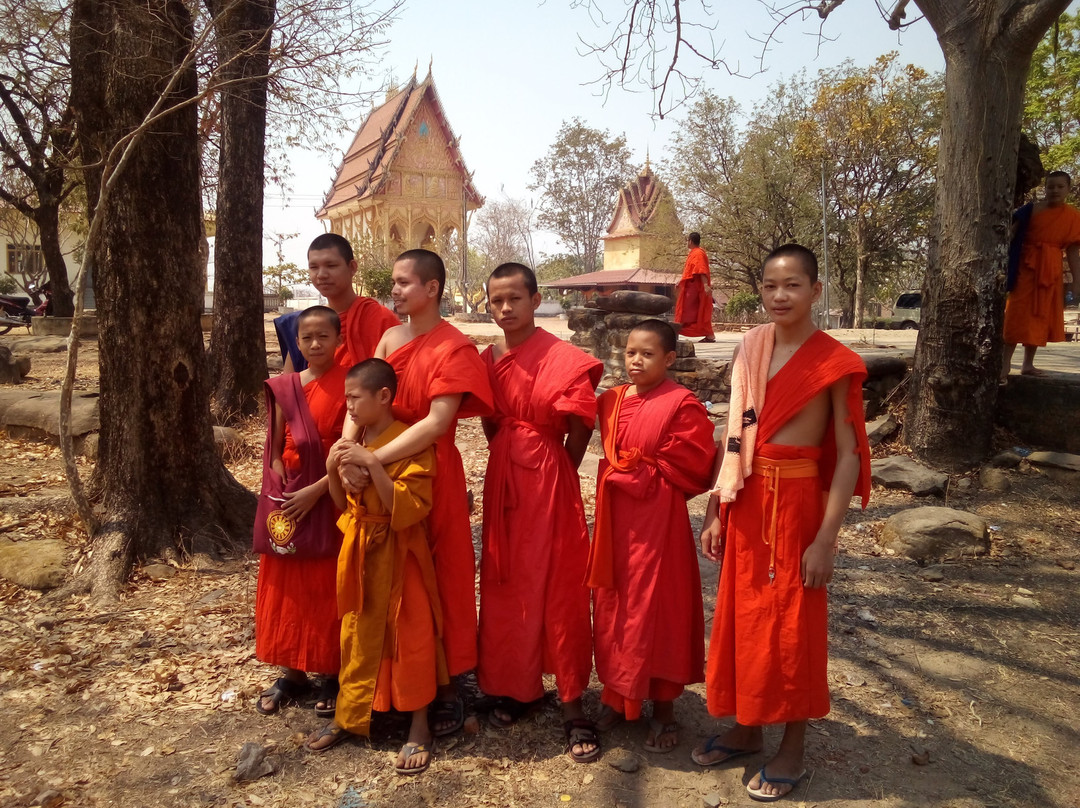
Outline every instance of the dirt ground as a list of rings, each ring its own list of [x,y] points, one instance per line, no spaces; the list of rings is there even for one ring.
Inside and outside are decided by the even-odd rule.
[[[681,743],[670,755],[642,751],[646,727],[628,723],[605,736],[601,761],[577,766],[566,757],[552,688],[546,708],[507,731],[492,728],[481,713],[478,732],[445,739],[429,772],[415,779],[396,777],[391,762],[408,725],[389,716],[377,723],[372,741],[349,742],[322,756],[305,753],[298,744],[318,724],[310,701],[268,718],[255,713],[252,701],[276,674],[254,658],[253,611],[257,565],[253,556],[240,554],[221,562],[192,559],[165,581],[138,572],[112,612],[95,614],[82,599],[59,603],[0,580],[0,805],[5,806],[529,806],[568,805],[640,808],[655,806],[750,805],[743,786],[766,758],[759,755],[705,771],[688,759],[693,744],[727,724],[708,717],[702,685],[691,687],[676,703]],[[982,492],[976,477],[952,478],[946,504],[983,515],[992,526],[991,554],[925,569],[887,553],[877,542],[884,520],[900,509],[933,503],[877,488],[866,512],[852,506],[843,530],[836,578],[831,585],[831,680],[834,710],[808,731],[807,778],[785,802],[793,805],[971,808],[1080,806],[1080,570],[1080,475],[1027,467],[1008,472],[1014,489],[1006,495]],[[0,435],[0,497],[35,497],[63,487],[59,449]],[[88,547],[84,534],[70,515],[44,510],[0,515],[0,539],[61,538],[76,568]],[[457,438],[477,501],[473,536],[478,535],[485,454],[479,423],[464,422]],[[236,476],[249,487],[258,486],[263,425],[255,418],[242,431],[245,445],[228,460]],[[248,742],[269,746],[276,773],[247,784],[233,781],[237,753]],[[34,355],[31,386],[58,387],[63,354]],[[711,617],[717,568],[701,559],[707,617]],[[80,384],[93,385],[93,349],[84,354]],[[595,680],[586,697],[586,708],[597,713],[599,687]],[[766,732],[766,750],[774,748],[780,734],[775,727]],[[589,511],[595,479],[582,478]],[[699,523],[705,501],[698,497],[690,506]]]

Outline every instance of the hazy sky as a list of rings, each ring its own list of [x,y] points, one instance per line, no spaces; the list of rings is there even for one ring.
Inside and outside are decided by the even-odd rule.
[[[593,41],[605,38],[605,29],[596,27],[587,8],[574,6],[573,0],[458,0],[409,0],[391,31],[381,67],[403,85],[416,66],[421,79],[430,65],[451,126],[460,137],[463,155],[481,193],[490,199],[534,196],[528,189],[530,166],[548,149],[563,121],[577,116],[593,127],[625,134],[636,162],[643,163],[648,150],[654,165],[663,158],[675,127],[686,125],[684,113],[677,112],[661,121],[652,118],[654,103],[651,94],[612,88],[606,99],[595,83],[602,70],[595,56],[585,55],[579,37]],[[873,0],[847,0],[824,25],[826,40],[818,39],[818,18],[794,19],[782,28],[764,58],[766,72],[745,78],[729,76],[725,71],[709,71],[705,84],[720,96],[731,96],[748,108],[765,96],[771,83],[805,69],[812,75],[850,58],[863,67],[888,50],[899,50],[903,61],[942,71],[943,58],[930,26],[921,19],[902,32],[890,32]],[[266,208],[266,232],[301,232],[287,247],[287,259],[304,265],[306,244],[324,228],[313,216],[330,185],[340,153],[332,158],[299,150],[293,153],[295,179],[289,200],[269,193]],[[764,7],[753,0],[713,0],[713,42],[733,67],[750,76],[757,70],[763,36],[774,26]],[[541,252],[558,251],[555,238],[540,236],[536,245]],[[597,0],[621,16],[624,0]],[[268,241],[264,257],[268,265],[276,259]],[[352,135],[342,138],[341,149],[347,148]],[[918,13],[912,4],[909,19]]]

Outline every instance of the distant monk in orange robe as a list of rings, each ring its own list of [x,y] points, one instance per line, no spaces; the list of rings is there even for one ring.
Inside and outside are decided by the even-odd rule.
[[[359,362],[371,357],[383,333],[388,329],[400,324],[399,318],[376,300],[358,295],[353,286],[353,279],[358,266],[351,245],[347,239],[335,233],[326,233],[315,238],[308,248],[309,280],[328,301],[327,306],[338,312],[342,325],[342,342],[337,350],[336,361],[346,371]],[[306,363],[296,343],[298,311],[275,318],[274,323],[284,361],[284,372],[304,370]]]
[[[304,310],[299,318],[298,343],[306,358],[305,371],[280,375],[267,382],[269,428],[262,487],[255,527],[255,551],[261,553],[256,598],[256,658],[283,667],[283,675],[257,699],[256,708],[262,714],[276,714],[284,701],[296,700],[311,687],[305,671],[325,676],[316,707],[317,715],[333,715],[339,662],[337,606],[332,595],[341,536],[336,527],[337,514],[330,499],[325,464],[328,451],[341,432],[345,416],[344,386],[345,372],[333,359],[340,340],[340,322],[334,310],[318,305]]]
[[[683,325],[678,336],[687,337],[704,337],[703,342],[715,342],[712,324],[713,304],[709,263],[707,254],[700,246],[700,234],[694,231],[688,235],[688,247],[689,251],[682,276],[679,282],[675,313],[675,321]]]
[[[714,766],[763,749],[762,725],[786,723],[779,749],[747,784],[750,798],[771,802],[792,791],[804,775],[803,758],[807,720],[828,714],[826,584],[831,580],[838,533],[854,491],[866,505],[869,494],[869,452],[862,415],[862,382],[867,373],[861,358],[814,326],[810,309],[821,293],[815,254],[798,244],[780,246],[764,261],[762,300],[773,322],[747,332],[733,359],[732,389],[725,447],[701,538],[702,552],[722,565],[706,674],[708,711],[716,717],[735,715],[735,727],[698,745],[691,758],[701,766]],[[726,513],[726,528],[720,516],[721,502]]]
[[[351,420],[362,432],[360,444],[343,438],[334,445],[327,462],[331,494],[343,513],[338,523],[345,535],[337,565],[337,604],[342,621],[340,690],[334,720],[307,738],[306,749],[322,753],[352,735],[369,736],[372,711],[386,712],[393,708],[413,715],[407,743],[400,750],[395,768],[399,774],[414,775],[428,769],[435,746],[426,715],[438,683],[448,681],[441,643],[441,614],[425,519],[431,508],[434,447],[383,467],[371,452],[405,432],[407,425],[394,419],[391,406],[398,385],[393,368],[382,359],[369,359],[350,369],[344,385]],[[344,460],[367,469],[372,481],[359,494],[346,496],[336,471]]]
[[[386,331],[376,350],[376,356],[386,359],[398,373],[399,385],[394,405],[395,418],[411,425],[405,433],[374,452],[383,465],[412,455],[434,443],[436,447],[436,473],[429,539],[432,548],[444,621],[444,643],[449,671],[452,677],[477,666],[477,622],[474,554],[463,465],[454,441],[458,418],[490,415],[492,396],[487,374],[474,344],[440,316],[439,307],[445,283],[445,267],[441,258],[431,251],[419,249],[403,252],[394,263],[392,296],[398,314],[408,316],[408,323]],[[453,686],[441,689],[432,709],[432,730],[437,737],[456,732],[464,722],[463,705]],[[356,486],[361,476],[355,466],[341,464],[347,491]]]
[[[1062,255],[1063,250],[1074,278],[1080,271],[1080,211],[1066,203],[1071,187],[1071,178],[1065,171],[1055,171],[1048,174],[1045,183],[1044,200],[1022,208],[1014,215],[1014,240],[1019,242],[1019,266],[1006,303],[1003,334],[1004,347],[1001,380],[1005,383],[1011,369],[1011,360],[1017,344],[1024,344],[1024,357],[1020,373],[1027,375],[1042,375],[1032,364],[1037,348],[1052,342],[1065,342]]]
[[[625,365],[631,383],[607,391],[598,401],[604,456],[597,484],[596,513],[587,582],[594,590],[594,642],[597,675],[603,686],[601,701],[605,705],[597,725],[601,730],[640,716],[644,699],[654,701],[644,748],[652,752],[670,752],[679,741],[673,702],[687,685],[704,679],[704,618],[698,559],[687,508],[687,499],[708,489],[715,451],[712,422],[694,394],[666,377],[676,357],[676,335],[668,323],[647,319],[631,329],[625,351]]]
[[[515,723],[544,693],[542,673],[555,674],[569,756],[574,762],[589,763],[601,754],[595,725],[585,717],[580,699],[589,682],[593,662],[589,596],[584,579],[590,543],[577,471],[592,432],[596,414],[595,388],[603,373],[603,363],[535,325],[534,312],[541,301],[534,272],[523,264],[509,263],[497,267],[488,280],[488,309],[505,336],[482,354],[494,394],[494,414],[483,421],[490,444],[484,491],[483,553],[481,558],[478,679],[483,693],[496,697],[489,721],[501,729]]]

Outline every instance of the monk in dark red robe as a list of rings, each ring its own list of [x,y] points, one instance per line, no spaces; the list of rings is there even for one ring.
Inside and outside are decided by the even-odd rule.
[[[544,696],[542,673],[555,674],[571,759],[584,764],[600,754],[594,726],[585,720],[580,698],[588,685],[592,667],[592,642],[588,590],[584,583],[589,539],[577,470],[596,421],[595,388],[603,373],[603,363],[535,325],[534,312],[540,301],[534,273],[522,264],[503,264],[494,271],[488,281],[489,310],[505,337],[482,353],[494,394],[494,414],[483,422],[490,441],[484,492],[483,550],[481,559],[478,680],[484,693],[497,698],[489,718],[496,727],[507,727],[519,718],[528,704]]]
[[[594,588],[594,644],[597,675],[603,685],[602,702],[607,708],[599,721],[602,729],[624,718],[638,719],[645,699],[655,702],[646,749],[657,752],[670,752],[678,738],[671,704],[687,684],[704,681],[704,621],[699,567],[686,501],[708,489],[715,451],[713,425],[700,401],[687,389],[666,378],[666,369],[675,360],[675,337],[668,324],[653,320],[634,327],[627,344],[627,366],[632,384],[614,388],[599,398],[599,413],[604,452],[598,479],[595,523],[587,583]],[[661,363],[634,372],[634,353],[661,357]],[[658,323],[671,335],[667,346],[663,336],[645,329],[647,323]]]
[[[280,497],[281,507],[271,518],[275,540],[262,549],[256,597],[256,658],[286,669],[284,676],[260,696],[256,709],[265,714],[276,713],[282,700],[297,698],[309,686],[305,671],[325,675],[328,683],[320,697],[323,715],[332,713],[340,658],[339,633],[335,592],[337,555],[342,537],[335,524],[337,514],[329,500],[325,466],[329,449],[341,434],[346,412],[344,394],[345,370],[334,362],[338,323],[334,310],[323,306],[303,311],[299,326],[300,346],[308,358],[310,366],[299,374],[282,375],[267,383],[271,433],[265,462],[287,493]],[[287,395],[286,385],[302,387],[302,397],[290,423],[274,400]],[[283,532],[305,534],[306,540],[319,547],[314,556],[307,545],[282,533],[281,525],[293,525]],[[256,524],[256,535],[267,532],[264,524]],[[323,344],[314,344],[321,328]],[[268,520],[260,502],[260,517]],[[301,442],[294,439],[294,432],[303,436]],[[333,343],[326,342],[332,330]],[[264,490],[268,481],[264,472]]]
[[[689,233],[688,242],[689,251],[682,276],[679,282],[674,320],[682,325],[679,335],[683,337],[704,337],[704,342],[711,342],[715,340],[712,324],[713,303],[709,262],[707,254],[700,246],[700,233]]]

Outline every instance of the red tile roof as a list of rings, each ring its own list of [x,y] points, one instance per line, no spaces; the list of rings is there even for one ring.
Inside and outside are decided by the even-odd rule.
[[[637,268],[622,270],[603,270],[551,281],[541,282],[539,286],[562,289],[577,288],[594,288],[604,286],[648,285],[662,285],[675,286],[678,282],[681,276],[676,273]]]
[[[461,169],[466,197],[475,206],[481,205],[483,200],[472,182],[472,176],[465,166],[459,147],[459,139],[453,133],[429,72],[427,78],[420,83],[414,74],[405,88],[390,97],[380,106],[371,111],[357,132],[338,170],[333,184],[316,216],[324,219],[334,207],[378,194],[390,178],[390,167],[402,144],[413,118],[423,99],[427,97],[436,111],[436,117],[443,128],[449,145],[451,161]]]

